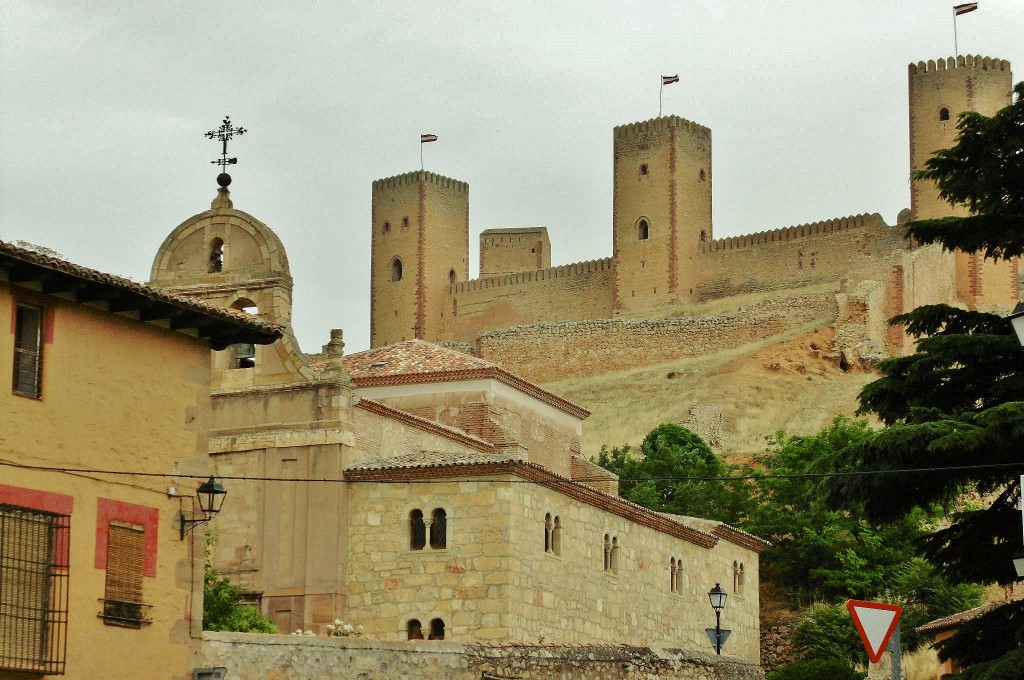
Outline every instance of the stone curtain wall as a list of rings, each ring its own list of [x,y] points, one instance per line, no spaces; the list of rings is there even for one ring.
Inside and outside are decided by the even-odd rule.
[[[612,317],[611,297],[613,272],[610,258],[545,269],[480,279],[454,284],[449,287],[444,319],[445,329],[442,335],[445,339],[472,342],[481,334],[493,329],[538,322],[549,319],[577,320]]]
[[[362,639],[205,632],[195,667],[225,667],[230,680],[317,680],[328,677],[344,680],[548,680],[555,678],[562,680],[764,680],[764,672],[758,666],[733,657],[676,650],[626,646],[472,645],[443,641],[386,643]]]
[[[701,282],[693,292],[695,300],[719,299],[738,294],[791,289],[824,282],[833,282],[852,275],[855,270],[872,269],[871,263],[887,261],[892,252],[905,247],[901,229],[887,227],[881,217],[876,214],[849,217],[737,237],[721,239],[705,245],[705,250],[699,259]]]
[[[544,382],[572,376],[627,369],[720,351],[781,334],[813,322],[824,323],[836,318],[835,293],[828,292],[781,297],[754,305],[727,316],[652,320],[618,319],[535,324],[491,332],[478,339],[477,356],[512,369],[528,381]]]

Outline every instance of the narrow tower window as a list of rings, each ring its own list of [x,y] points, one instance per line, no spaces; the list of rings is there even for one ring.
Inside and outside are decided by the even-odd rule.
[[[391,280],[394,282],[401,281],[403,276],[403,267],[402,263],[400,259],[396,257],[392,260],[391,267]]]
[[[382,233],[386,234],[390,232],[391,228],[389,221],[385,221],[382,226]]]
[[[422,511],[418,509],[413,509],[410,514],[410,548],[413,550],[421,550],[425,547],[426,541],[426,527]]]
[[[648,165],[645,163],[640,165],[639,170],[639,174],[642,176],[647,176],[649,172]]]
[[[456,273],[454,269],[449,270],[449,283],[452,284],[456,283],[457,277]]]
[[[439,618],[436,618],[430,621],[430,631],[428,639],[433,640],[443,640],[445,636],[445,625],[443,620]]]
[[[647,240],[649,237],[649,222],[645,219],[641,218],[637,223],[638,233],[638,240]]]
[[[551,537],[551,551],[555,556],[560,556],[561,552],[561,535],[562,529],[559,515],[555,517]]]
[[[702,181],[706,181],[706,174],[704,169],[703,168],[699,170],[699,181],[704,182]]]
[[[208,273],[217,273],[222,271],[224,260],[224,241],[219,238],[215,238],[210,242],[210,247]]]
[[[944,107],[939,110],[939,121],[948,121],[950,118],[950,113],[948,108]]]

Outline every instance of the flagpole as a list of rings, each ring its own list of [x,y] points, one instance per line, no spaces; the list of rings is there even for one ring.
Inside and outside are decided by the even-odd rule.
[[[953,22],[954,34],[954,60],[958,55],[958,51],[957,28],[957,11],[955,6],[953,10],[954,14],[953,16],[954,20]]]

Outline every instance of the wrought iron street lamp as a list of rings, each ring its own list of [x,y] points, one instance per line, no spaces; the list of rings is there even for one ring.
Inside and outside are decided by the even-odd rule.
[[[1012,313],[1007,318],[1010,322],[1020,344],[1024,347],[1024,302],[1017,304]]]
[[[227,493],[224,487],[216,480],[214,476],[210,476],[209,480],[200,485],[196,492],[202,517],[191,519],[186,518],[183,511],[179,512],[180,532],[180,540],[184,540],[186,533],[192,530],[195,526],[209,522],[221,509]]]
[[[723,632],[725,632],[727,637],[729,631],[725,631],[721,630],[721,611],[724,609],[727,597],[727,593],[721,587],[717,582],[708,594],[711,605],[715,611],[716,615],[716,626],[714,630],[715,638],[713,642],[718,655],[720,655],[722,646],[724,643]]]

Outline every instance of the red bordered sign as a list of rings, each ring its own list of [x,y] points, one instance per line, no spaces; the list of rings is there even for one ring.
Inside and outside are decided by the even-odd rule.
[[[902,608],[897,605],[857,600],[848,600],[846,605],[864,645],[871,663],[878,663],[886,649],[892,636],[896,629],[902,613]]]

